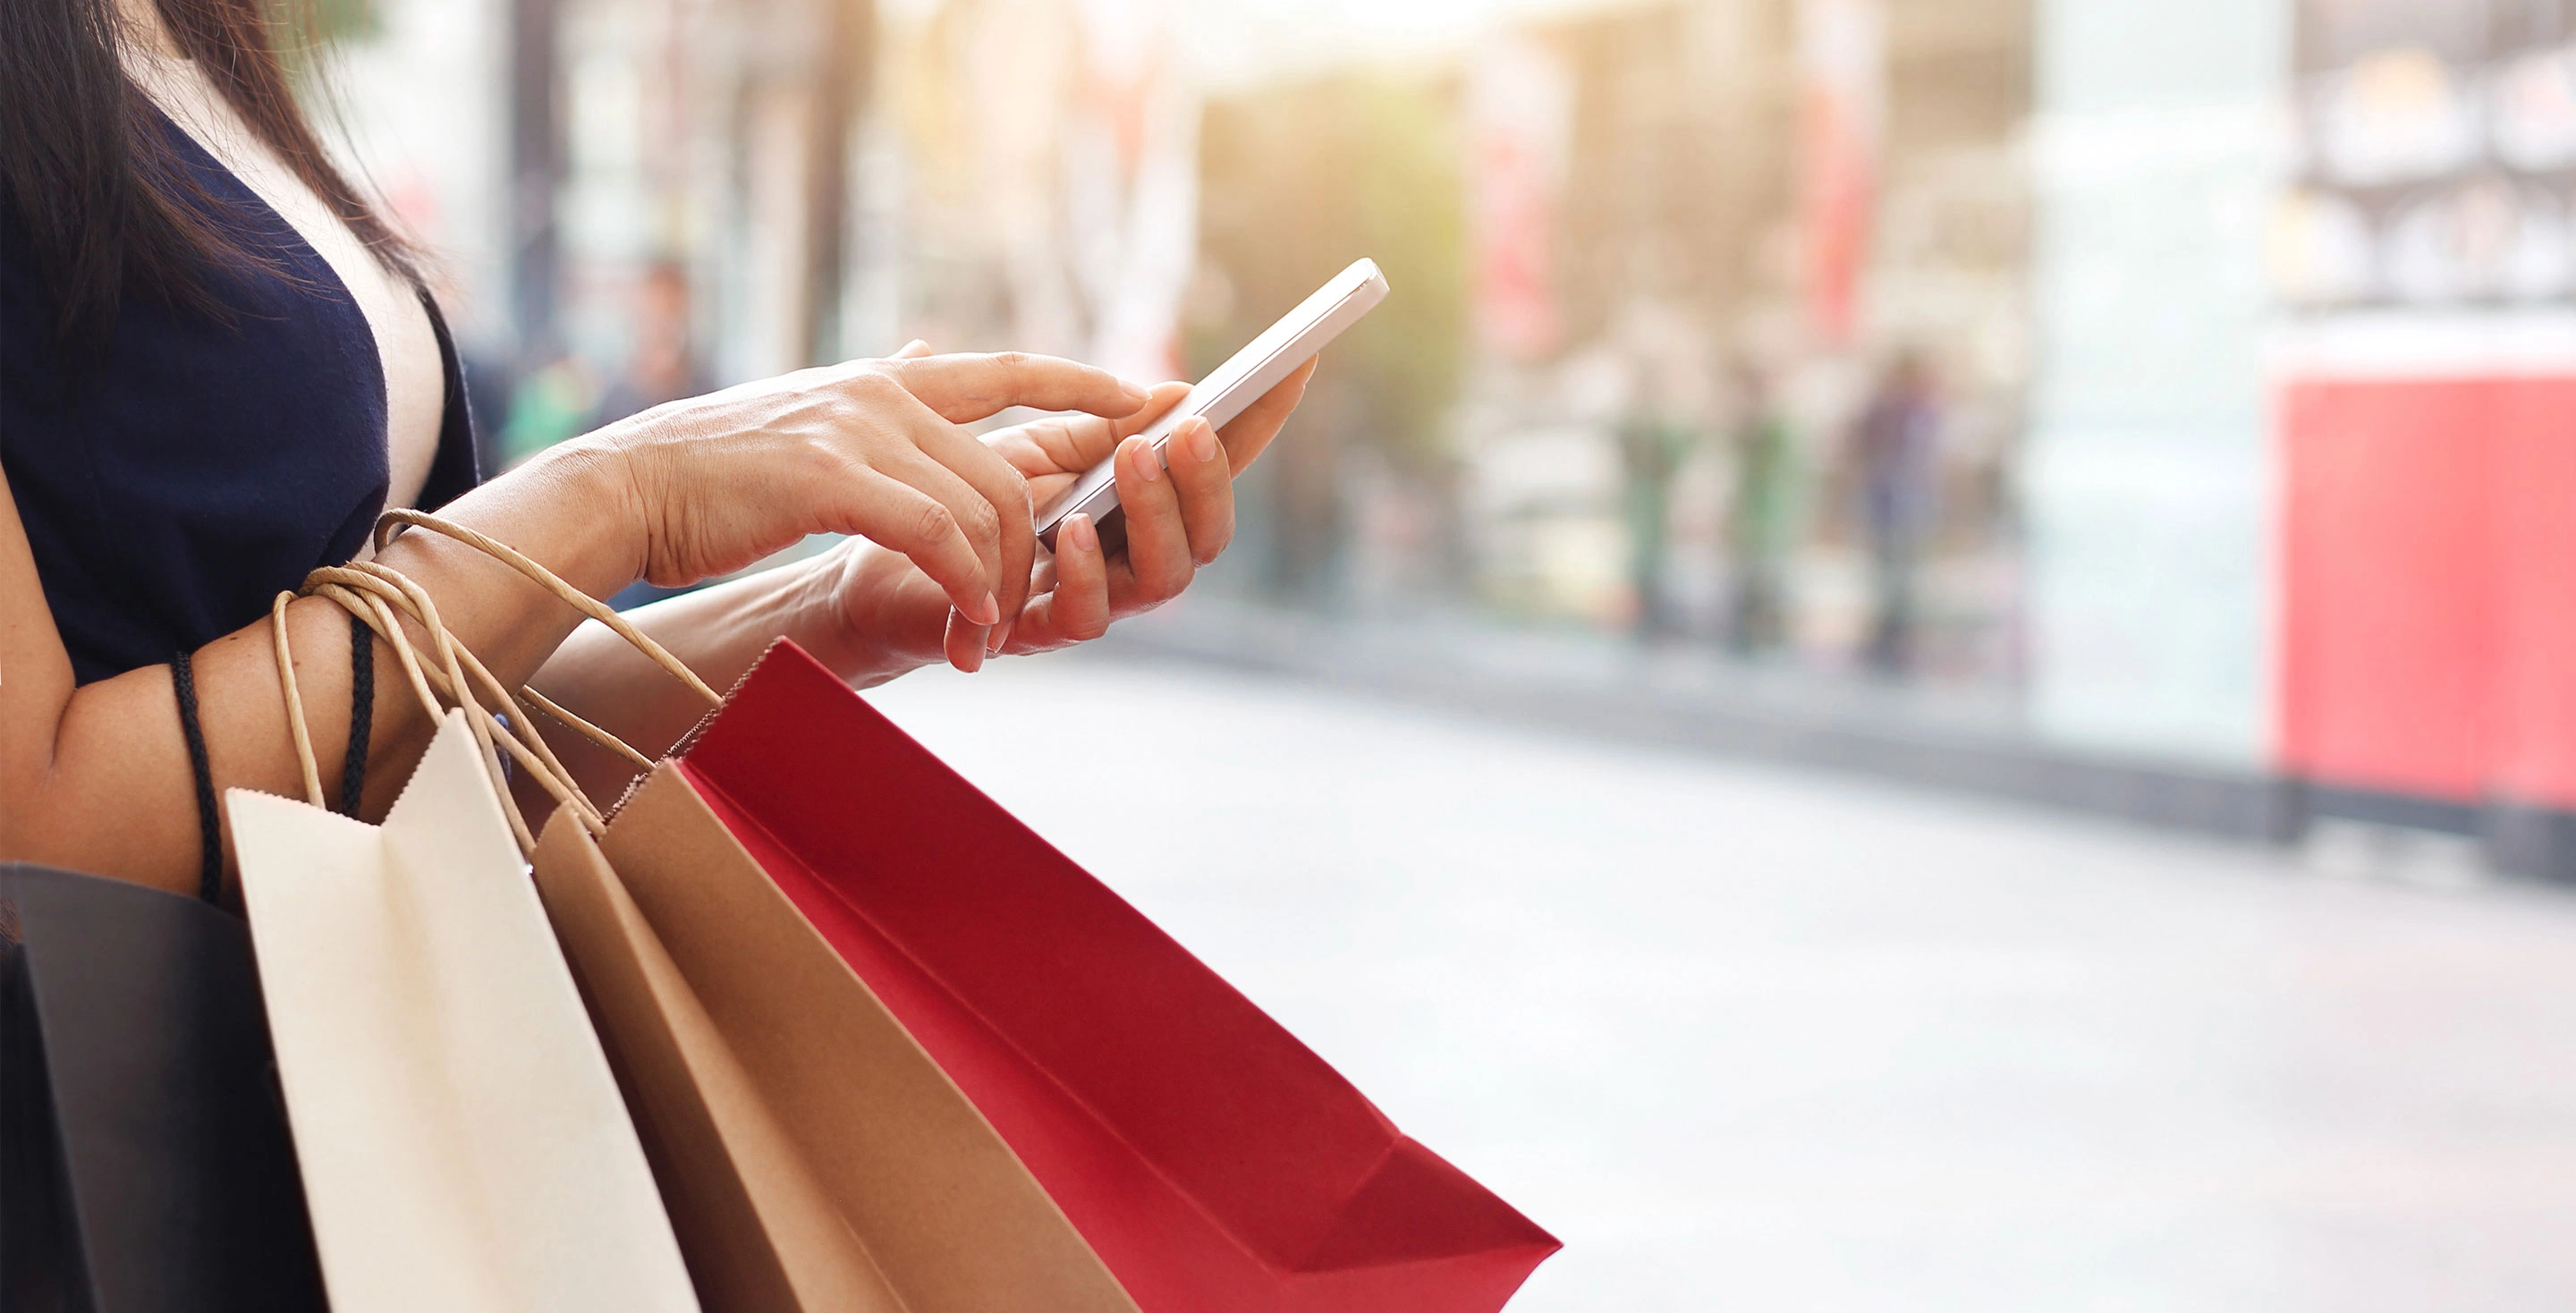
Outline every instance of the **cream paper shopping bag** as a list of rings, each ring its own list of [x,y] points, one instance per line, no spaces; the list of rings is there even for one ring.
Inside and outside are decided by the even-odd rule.
[[[275,1051],[328,1295],[337,1313],[588,1313],[695,1313],[697,1303],[646,1159],[462,714],[451,710],[384,826],[375,828],[292,800],[236,789],[226,799]]]

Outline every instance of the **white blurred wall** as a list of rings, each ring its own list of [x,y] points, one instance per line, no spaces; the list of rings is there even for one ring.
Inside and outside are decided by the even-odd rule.
[[[506,89],[508,0],[375,0],[380,34],[344,46],[332,67],[331,100],[347,139],[336,144],[433,255],[432,277],[451,325],[468,352],[499,350],[511,333],[507,300],[509,131]]]
[[[2047,733],[2086,746],[2224,764],[2259,767],[2268,757],[2273,474],[2262,360],[2268,301],[2261,228],[2281,175],[2292,16],[2288,0],[2039,0],[2039,115],[2033,156],[2039,205],[2034,301],[2039,343],[2023,491],[2029,512],[2033,713]]]

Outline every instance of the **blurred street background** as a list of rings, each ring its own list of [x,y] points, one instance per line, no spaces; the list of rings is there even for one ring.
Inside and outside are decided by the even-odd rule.
[[[1397,294],[1338,347],[1288,438],[1243,483],[1243,540],[1154,640],[1165,649],[1419,684],[1426,660],[1480,663],[1508,705],[1616,700],[1600,718],[2257,840],[2402,850],[2416,833],[2470,839],[2486,869],[2576,879],[2576,0],[1660,0],[1650,3],[1410,0],[327,0],[320,69],[360,165],[443,259],[494,466],[663,399],[904,344],[1061,353],[1139,375],[1196,377],[1356,256],[1378,259]]]
[[[2576,1087],[2566,1066],[2576,881],[2576,0],[324,0],[313,72],[363,170],[434,250],[494,468],[664,399],[905,344],[1063,353],[1139,376],[1197,377],[1354,257],[1378,259],[1395,295],[1337,346],[1287,435],[1241,484],[1242,538],[1190,596],[1077,659],[886,690],[929,739],[1358,1075],[1407,1124],[1578,1243],[1529,1292],[1531,1308],[2526,1309],[2576,1307],[2576,1274],[2548,1241],[2576,1220]],[[1061,708],[1103,713],[1113,771],[1073,781],[1001,747]],[[1172,828],[1142,840],[1099,813],[1161,808]]]
[[[1074,658],[961,676],[926,671],[873,695],[891,716],[1188,945],[1358,1083],[1389,1115],[1566,1241],[1511,1306],[1520,1313],[2559,1313],[2576,1293],[2576,903],[2535,887],[2451,893],[2346,877],[2253,848],[1672,751],[1635,752],[1236,673]],[[1079,751],[1030,751],[1033,724]]]

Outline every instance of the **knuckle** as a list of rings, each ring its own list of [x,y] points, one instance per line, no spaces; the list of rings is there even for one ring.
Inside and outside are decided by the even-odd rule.
[[[811,444],[835,450],[864,432],[870,420],[870,407],[859,399],[835,390],[819,392],[801,402],[790,420]]]
[[[957,530],[956,518],[947,507],[935,501],[928,501],[917,511],[914,530],[918,542],[925,545],[936,544],[952,536]]]
[[[1010,530],[1014,537],[1034,537],[1034,531],[1032,499],[1025,481],[1014,478],[1002,484],[996,493],[987,493],[991,509],[996,513],[1001,527]]]
[[[849,402],[871,407],[891,405],[910,398],[910,393],[888,368],[871,367],[854,372],[846,382],[842,391]]]
[[[997,506],[1006,510],[1028,511],[1033,505],[1033,495],[1027,478],[1005,464],[1002,477],[1002,494],[996,501]]]
[[[843,480],[866,466],[865,461],[827,434],[819,434],[798,445],[794,452],[802,475],[809,478],[828,480]]]

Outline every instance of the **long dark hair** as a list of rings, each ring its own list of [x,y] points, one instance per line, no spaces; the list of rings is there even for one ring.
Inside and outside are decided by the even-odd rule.
[[[114,0],[0,0],[0,190],[56,305],[58,330],[68,336],[105,332],[126,295],[150,296],[209,311],[219,311],[207,274],[222,267],[255,269],[261,263],[225,233],[221,203],[204,192],[177,159],[146,94],[125,75],[117,53],[121,20]],[[326,157],[280,60],[277,39],[286,23],[269,0],[154,0],[176,47],[198,66],[253,133],[342,218],[382,263],[407,276],[414,273],[412,249]]]

